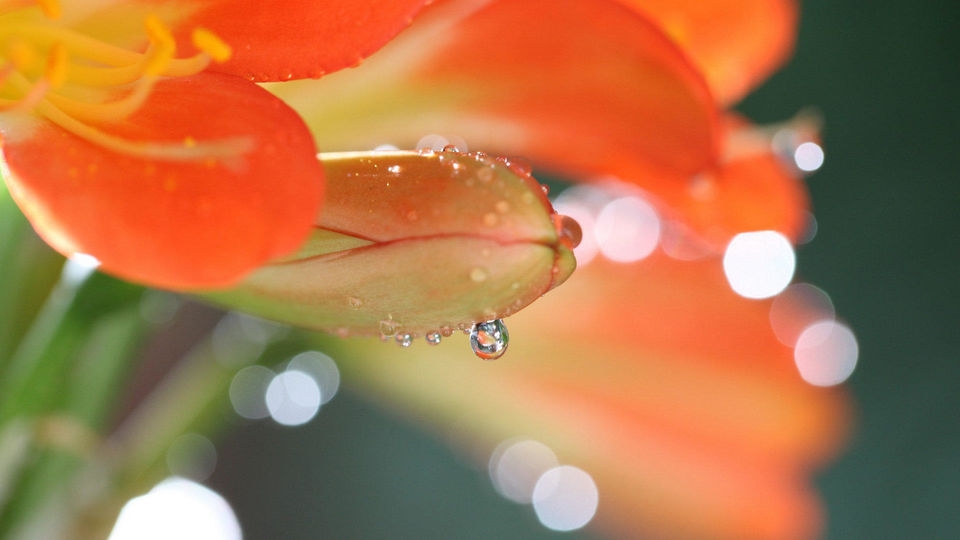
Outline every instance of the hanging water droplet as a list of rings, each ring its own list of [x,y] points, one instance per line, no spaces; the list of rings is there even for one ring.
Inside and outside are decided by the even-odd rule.
[[[571,249],[576,248],[581,242],[583,235],[582,229],[576,220],[568,216],[558,214],[554,214],[553,218],[555,227],[557,231],[560,241],[566,246]]]
[[[402,348],[407,348],[411,346],[413,339],[412,335],[407,333],[398,333],[395,337],[396,343]]]
[[[430,345],[436,345],[440,344],[442,338],[440,332],[434,331],[435,332],[430,332],[425,335],[425,341]]]
[[[478,323],[473,326],[470,332],[470,340],[471,348],[478,357],[485,360],[492,360],[501,357],[505,352],[509,343],[509,335],[506,326],[500,318],[494,320]]]
[[[443,145],[442,151],[444,152],[448,152],[459,153],[460,151],[459,147],[455,144],[448,144],[444,146]]]

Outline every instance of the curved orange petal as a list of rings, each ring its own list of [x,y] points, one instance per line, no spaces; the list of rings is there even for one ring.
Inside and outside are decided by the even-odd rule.
[[[693,195],[674,201],[668,201],[678,212],[682,222],[697,232],[699,236],[714,246],[723,246],[731,239],[731,233],[742,231],[776,230],[795,242],[806,232],[808,225],[809,196],[804,185],[773,151],[768,150],[761,153],[737,157],[700,176],[691,190]]]
[[[739,214],[769,215],[767,193],[795,189],[795,181],[778,174],[765,177],[751,176],[750,189],[740,189],[737,180],[717,183],[719,196],[703,197],[703,179],[725,170],[721,164],[725,133],[720,124],[718,107],[703,79],[684,54],[660,28],[637,13],[614,2],[575,0],[493,0],[485,2],[448,1],[426,10],[410,28],[364,64],[363,69],[344,71],[318,81],[297,82],[270,87],[303,115],[324,149],[372,148],[384,142],[410,148],[427,133],[461,136],[473,150],[528,157],[539,167],[589,180],[613,177],[642,187],[671,213],[719,249],[734,235],[754,226]],[[770,223],[768,228],[789,231],[793,221],[786,224]]]
[[[493,366],[473,359],[466,343],[414,348],[402,359],[381,345],[343,351],[357,355],[342,364],[345,380],[393,410],[400,410],[433,426],[484,462],[498,442],[517,436],[533,437],[553,448],[561,462],[583,468],[597,483],[600,500],[596,527],[620,537],[731,539],[806,538],[814,536],[821,524],[820,507],[808,480],[812,470],[837,452],[849,427],[849,402],[842,390],[811,387],[798,375],[791,349],[776,340],[768,317],[772,301],[746,300],[730,291],[718,259],[682,263],[658,253],[639,263],[626,265],[595,261],[580,270],[561,288],[507,320],[512,340],[508,354]],[[376,362],[381,355],[403,361]]]
[[[190,14],[176,21],[176,33],[180,45],[191,50],[190,34],[197,25],[211,30],[232,47],[233,55],[226,64],[212,66],[213,70],[235,74],[259,81],[277,81],[310,77],[315,78],[342,68],[353,66],[375,51],[409,24],[415,15],[430,0],[289,0],[273,1],[251,0],[182,0],[179,12]]]
[[[586,175],[615,174],[637,183],[679,183],[715,161],[719,150],[719,119],[705,83],[671,40],[649,21],[614,2],[594,0],[494,0],[483,2],[461,0],[440,3],[424,12],[410,28],[364,64],[363,69],[341,72],[320,81],[277,85],[271,88],[304,115],[324,149],[354,149],[389,143],[411,148],[422,136],[432,132],[459,134],[475,149],[501,155],[523,155],[553,169]]]
[[[659,23],[692,58],[703,71],[715,94],[722,103],[728,104],[737,101],[766,78],[788,58],[793,49],[798,15],[796,3],[792,0],[745,0],[734,2],[719,0],[619,0],[647,14]]]
[[[124,140],[142,143],[148,152],[152,145],[168,145],[160,158],[152,159],[109,150],[73,135],[47,121],[36,119],[3,123],[3,154],[7,167],[4,176],[19,205],[45,240],[66,256],[80,251],[98,257],[105,271],[153,286],[178,289],[222,287],[233,283],[258,265],[296,249],[308,233],[322,197],[323,178],[312,137],[296,114],[275,97],[237,76],[203,74],[160,82],[143,107],[122,123],[96,126],[104,132]]]

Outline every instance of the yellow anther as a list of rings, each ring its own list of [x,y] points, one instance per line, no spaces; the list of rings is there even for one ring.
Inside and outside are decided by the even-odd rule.
[[[17,71],[25,71],[30,69],[37,62],[37,53],[34,47],[27,41],[20,39],[14,39],[6,46],[5,57]]]
[[[45,74],[45,78],[48,82],[51,88],[55,89],[60,87],[67,81],[67,73],[69,62],[67,50],[65,46],[61,43],[55,43],[48,54]]]
[[[192,43],[199,49],[211,57],[215,62],[220,63],[226,62],[232,55],[232,48],[214,33],[204,28],[195,28],[192,33]]]
[[[61,6],[59,0],[37,0],[37,3],[44,14],[47,18],[56,20],[60,18],[62,14]]]
[[[176,46],[174,38],[171,32],[158,17],[151,15],[145,19],[144,24],[147,33],[151,43],[151,48],[144,67],[144,74],[151,76],[157,76],[163,74],[173,58],[176,50]]]
[[[167,26],[155,15],[148,15],[144,22],[145,29],[150,40],[153,45],[164,50],[169,50],[171,55],[175,50],[176,47],[173,35]]]

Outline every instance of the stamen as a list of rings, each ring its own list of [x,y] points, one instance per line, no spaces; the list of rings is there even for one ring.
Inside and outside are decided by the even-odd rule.
[[[202,27],[195,29],[192,33],[192,42],[196,47],[210,56],[215,62],[220,63],[226,62],[232,55],[232,48],[212,32]]]
[[[148,75],[155,76],[162,75],[174,56],[176,49],[175,41],[173,35],[165,25],[155,16],[151,14],[145,21],[145,28],[152,44],[148,54],[148,59],[143,72]]]
[[[143,56],[139,53],[103,42],[68,28],[39,24],[19,24],[12,28],[0,28],[0,38],[11,36],[28,36],[31,42],[41,48],[50,47],[57,43],[61,43],[71,52],[71,56],[75,58],[82,58],[108,66],[124,66],[137,63]]]
[[[68,57],[66,47],[61,43],[57,43],[52,48],[48,56],[46,68],[44,76],[49,83],[51,88],[56,89],[61,87],[67,81]]]
[[[12,68],[20,71],[24,71],[30,68],[36,62],[37,54],[34,48],[26,41],[22,39],[14,39],[6,46],[5,56],[12,66]]]
[[[56,94],[47,95],[47,100],[62,110],[79,120],[84,121],[116,122],[122,120],[138,110],[146,101],[157,81],[156,77],[141,77],[132,91],[122,98],[115,101],[102,103],[89,103],[75,100]]]
[[[190,145],[179,143],[162,143],[146,141],[132,141],[111,135],[73,118],[48,102],[42,102],[37,108],[45,117],[63,129],[83,139],[118,153],[137,157],[173,161],[204,161],[212,159],[224,160],[228,165],[234,164],[246,153],[253,149],[254,144],[250,137],[233,137]]]
[[[167,141],[129,140],[111,134],[96,127],[123,120],[142,107],[161,78],[194,75],[206,69],[212,62],[226,62],[233,56],[231,47],[211,31],[197,27],[192,34],[192,42],[199,52],[187,58],[176,58],[177,48],[173,32],[158,16],[150,15],[142,22],[150,45],[142,52],[124,49],[53,22],[62,16],[60,0],[0,0],[0,17],[16,9],[40,9],[43,19],[36,13],[0,21],[0,91],[0,111],[29,111],[44,118],[77,137],[117,153],[142,158],[170,161],[194,161],[231,167],[242,166],[243,155],[253,148],[252,137],[242,137],[197,141],[191,137],[175,142]]]

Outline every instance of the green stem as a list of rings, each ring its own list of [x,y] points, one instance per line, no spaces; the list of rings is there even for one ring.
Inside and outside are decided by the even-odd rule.
[[[33,459],[16,476],[13,495],[5,508],[0,509],[0,537],[9,534],[29,535],[35,525],[47,520],[47,512],[61,502],[67,485],[96,446],[97,433],[103,426],[125,378],[135,349],[143,338],[147,325],[139,315],[138,304],[143,289],[95,274],[77,289],[60,283],[18,349],[0,385],[0,427],[24,421],[32,426]]]

